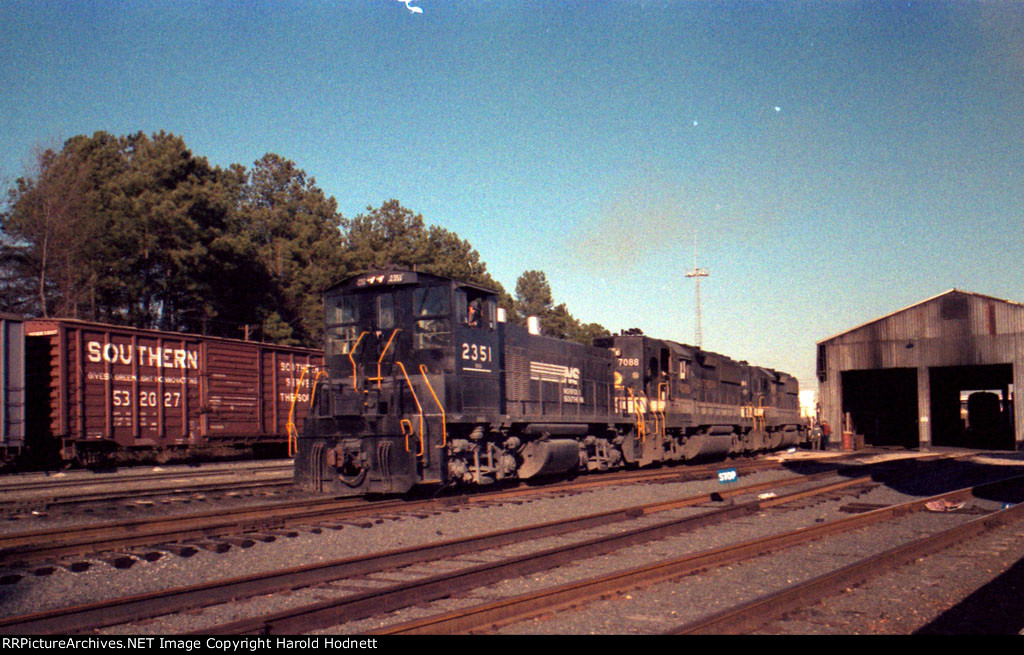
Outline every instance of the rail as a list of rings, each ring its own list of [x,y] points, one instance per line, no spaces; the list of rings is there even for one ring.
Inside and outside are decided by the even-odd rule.
[[[372,631],[368,634],[453,634],[520,621],[591,602],[630,590],[682,577],[699,571],[752,559],[764,553],[780,550],[922,510],[928,503],[936,500],[965,498],[981,487],[1010,482],[1012,478],[886,507],[852,517],[754,538],[573,582],[436,615],[394,624]],[[1019,505],[981,517],[962,526],[910,545],[901,556],[906,562],[943,543],[947,544],[1015,518],[1024,512],[1024,505]],[[825,491],[825,487],[816,490],[731,506],[713,511],[710,515],[738,516],[741,509],[755,512],[761,509],[786,503],[804,494]],[[527,558],[539,559],[549,554],[525,555],[516,564],[516,576],[527,570],[544,570],[552,567],[550,562],[529,562],[533,569],[527,569]],[[876,561],[853,567],[860,576],[869,574]],[[762,601],[751,608],[755,619],[763,618],[765,605]],[[699,515],[676,520],[679,524],[696,523],[709,515]],[[831,588],[842,588],[856,583],[857,577],[852,575]],[[627,532],[600,539],[624,541],[633,535]],[[671,632],[676,635],[692,630],[697,626],[684,626]],[[731,625],[735,618],[724,614],[716,617]],[[639,529],[653,531],[663,529],[660,524]],[[444,593],[450,594],[455,585],[449,581]],[[847,480],[837,484],[852,485],[861,481]],[[799,606],[806,606],[807,596],[800,599]],[[719,619],[712,627],[719,628],[724,624]],[[779,603],[783,611],[794,607]],[[406,596],[411,595],[408,589],[402,589]],[[883,557],[892,557],[888,551]]]
[[[684,533],[756,513],[764,507],[766,501],[754,500],[683,517],[676,517],[519,555],[469,566],[451,571],[312,604],[205,628],[208,634],[291,634],[325,628],[386,613],[415,604],[426,603],[502,580],[566,565],[584,558],[607,554],[628,547]],[[478,608],[464,608],[444,617],[455,619],[439,628],[431,629],[436,616],[372,630],[370,634],[414,633],[426,624],[424,633],[449,634],[467,630],[461,623],[466,612],[477,628],[481,622],[473,620]],[[578,521],[594,521],[593,525],[608,524],[612,517],[645,515],[693,505],[694,497],[583,517]],[[818,488],[796,492],[783,498],[789,500],[871,482],[865,477],[829,482]],[[562,529],[575,526],[577,534],[587,528],[573,520],[540,525],[530,529]],[[500,611],[485,618],[485,623],[497,622]],[[622,585],[625,589],[637,586],[627,579]],[[517,543],[528,541],[524,530]],[[485,607],[493,607],[506,601],[498,601]],[[710,496],[701,493],[701,503]]]
[[[0,633],[64,634],[77,633],[166,614],[278,592],[355,576],[382,572],[394,567],[433,562],[442,557],[449,557],[588,529],[680,508],[705,504],[712,498],[708,493],[590,514],[576,518],[562,519],[461,538],[390,550],[371,557],[361,555],[184,587],[94,602],[78,606],[54,609],[28,615],[0,618]],[[723,491],[729,497],[800,484],[808,480],[797,477],[790,480],[776,480]],[[412,511],[437,505],[435,500],[420,505],[410,504],[405,508]],[[825,480],[834,474],[824,472],[808,479]]]
[[[355,518],[360,507],[370,513],[386,508],[408,511],[429,506],[405,499],[389,502],[367,504],[359,499],[351,498],[339,501],[334,499],[315,499],[275,503],[270,507],[239,507],[191,514],[127,520],[80,526],[73,531],[61,527],[0,535],[0,566],[9,566],[144,546],[185,541],[190,539],[207,540],[222,535],[264,529],[269,530],[339,518],[333,513],[340,509],[345,512],[345,519]],[[662,480],[703,480],[720,464],[716,463],[712,466],[694,466],[683,469],[612,472],[539,487],[523,484],[520,488],[493,490],[469,498],[468,502],[490,502],[553,490],[568,491],[598,488],[627,483],[641,483]],[[736,465],[738,472],[780,468],[777,462],[754,462]],[[264,525],[258,523],[265,519],[269,522]],[[723,497],[729,492],[719,491]]]

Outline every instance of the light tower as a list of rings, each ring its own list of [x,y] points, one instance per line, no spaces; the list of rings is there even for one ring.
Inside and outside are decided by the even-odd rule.
[[[694,244],[694,268],[686,273],[686,277],[695,279],[696,287],[695,335],[695,344],[698,348],[702,348],[701,302],[700,291],[701,278],[710,276],[708,270],[704,268],[699,268],[697,264],[697,234],[695,229]]]

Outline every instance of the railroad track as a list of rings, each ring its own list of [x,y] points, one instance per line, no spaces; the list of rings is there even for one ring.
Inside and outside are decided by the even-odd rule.
[[[6,501],[0,511],[7,515],[44,511],[58,507],[71,508],[94,503],[111,503],[163,496],[224,491],[282,488],[291,484],[293,466],[289,463],[275,462],[267,463],[254,462],[245,466],[187,469],[180,467],[164,471],[130,472],[123,475],[79,474],[69,477],[50,476],[43,478],[34,475],[30,478],[0,479],[0,493]]]
[[[1024,524],[1024,504],[1018,503],[944,530],[895,546],[805,581],[668,630],[665,634],[739,634],[752,632],[792,611],[806,607],[876,577],[885,575],[924,557],[964,543],[998,527],[1010,524]],[[898,516],[900,512],[918,511],[932,503],[957,503],[967,500],[981,489],[975,488],[950,493],[898,507],[876,509],[858,518],[862,520],[883,520]],[[1016,491],[1024,490],[1024,476],[983,485],[982,489],[1012,488]],[[846,529],[846,525],[839,524],[821,528],[827,532]]]
[[[612,524],[768,490],[810,484],[814,487],[788,494],[774,504],[870,484],[868,475],[842,479],[834,473],[822,473],[807,477],[779,480],[650,504],[454,540],[396,550],[369,557],[362,556],[188,587],[0,620],[0,633],[75,633],[181,611],[414,565],[557,535],[565,535]],[[661,522],[652,527],[636,529],[531,556],[474,569],[457,579],[449,575],[383,590],[312,610],[308,607],[285,616],[264,617],[213,628],[212,633],[289,633],[321,627],[325,611],[333,619],[365,616],[367,611],[380,611],[438,597],[459,588],[481,584],[508,576],[510,571],[519,572],[559,565],[584,554],[595,555],[753,513],[773,502],[757,500],[700,513],[690,517]]]
[[[326,523],[363,520],[384,514],[438,511],[460,503],[495,503],[545,493],[561,494],[625,483],[649,483],[661,481],[703,479],[714,469],[713,465],[623,472],[600,476],[586,476],[575,480],[558,482],[543,486],[522,484],[514,488],[480,492],[472,495],[414,500],[400,499],[368,502],[359,498],[315,498],[223,509],[164,517],[154,517],[76,526],[72,529],[61,527],[0,535],[0,566],[9,567],[149,547],[209,540],[237,535],[253,534],[265,540],[278,530],[300,526],[314,526]],[[747,473],[778,467],[776,462],[760,460],[735,465],[738,471]]]
[[[291,471],[294,465],[289,461],[279,461],[238,463],[222,466],[205,464],[202,468],[193,468],[178,466],[173,467],[169,470],[155,467],[147,471],[131,470],[125,471],[120,474],[90,473],[79,471],[50,474],[25,474],[10,476],[0,476],[0,493],[8,494],[20,491],[71,488],[100,485],[112,483],[148,482],[170,479],[193,479],[216,476],[238,474],[252,474],[262,472],[282,472]]]
[[[162,544],[204,540],[243,533],[259,533],[341,517],[351,519],[369,513],[409,507],[402,500],[373,503],[354,498],[350,499],[301,500],[285,502],[267,506],[231,508],[193,514],[79,526],[70,531],[64,527],[0,536],[0,566],[14,566],[37,562]]]
[[[143,489],[128,491],[115,491],[97,492],[41,499],[13,501],[4,507],[3,513],[9,517],[29,514],[39,516],[58,510],[66,514],[76,512],[80,508],[85,507],[85,512],[94,513],[94,509],[87,506],[104,504],[110,507],[144,507],[162,501],[171,503],[175,499],[192,497],[205,498],[211,494],[239,495],[244,492],[254,493],[263,492],[287,491],[294,487],[290,476],[286,479],[279,479],[252,481],[240,481],[177,485],[152,489]]]
[[[152,616],[209,606],[220,602],[273,593],[403,567],[429,566],[441,559],[507,544],[520,544],[558,534],[573,534],[627,521],[687,511],[698,514],[659,521],[657,527],[630,528],[626,534],[588,540],[574,551],[541,553],[501,565],[472,566],[482,570],[456,580],[448,574],[418,585],[405,584],[389,591],[353,595],[337,603],[320,603],[320,607],[290,610],[281,615],[258,617],[246,622],[204,628],[202,632],[296,632],[348,621],[360,621],[359,616],[376,616],[386,608],[448,595],[492,581],[513,577],[529,570],[544,571],[587,557],[715,525],[757,515],[776,507],[804,506],[815,498],[836,498],[845,493],[855,497],[876,484],[866,477],[874,468],[865,466],[863,475],[852,477],[848,471],[838,478],[833,472],[774,481],[755,486],[719,487],[717,492],[595,515],[530,528],[434,544],[425,548],[403,549],[376,557],[361,556],[323,566],[296,567],[263,575],[199,585],[128,599],[117,599],[74,609],[55,610],[30,618],[16,617],[0,622],[0,633],[80,632]],[[393,513],[426,513],[451,505],[501,503],[519,494],[574,493],[590,485],[603,486],[612,482],[604,475],[549,487],[503,490],[497,493],[429,501],[433,506],[400,501],[394,505],[352,506],[339,512],[358,511],[367,516]],[[698,472],[695,468],[643,471],[633,481],[677,480],[684,474],[708,477],[720,463]],[[794,484],[814,487],[763,498],[749,498],[763,491],[792,489]],[[870,504],[846,503],[850,507],[865,508]],[[367,626],[356,623],[355,631],[367,630]],[[549,613],[556,604],[537,611]],[[490,629],[490,624],[468,630]],[[748,471],[759,469],[753,462]],[[315,523],[323,518],[300,523]]]
[[[501,600],[393,625],[368,632],[377,635],[410,634],[448,634],[492,629],[644,587],[676,579],[709,569],[751,560],[762,555],[920,512],[933,503],[965,501],[980,493],[1003,487],[1024,490],[1024,475],[878,509],[820,525],[808,526],[620,571]],[[1024,505],[1016,505],[896,546],[808,580],[667,630],[664,634],[742,634],[752,631],[794,609],[800,608],[931,553],[957,544],[1004,524],[1024,521]],[[784,496],[767,502],[765,507],[788,502]]]

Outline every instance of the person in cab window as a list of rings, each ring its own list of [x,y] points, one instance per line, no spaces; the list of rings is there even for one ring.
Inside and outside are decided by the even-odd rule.
[[[470,303],[468,309],[466,323],[467,326],[472,327],[479,327],[480,323],[480,314],[479,301],[475,300]]]

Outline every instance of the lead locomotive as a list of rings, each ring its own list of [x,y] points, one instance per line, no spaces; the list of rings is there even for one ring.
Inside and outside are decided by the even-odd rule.
[[[406,492],[418,483],[475,484],[685,459],[710,458],[795,445],[806,440],[806,429],[799,416],[797,381],[791,376],[681,344],[647,337],[636,331],[596,340],[593,347],[543,336],[499,320],[496,292],[439,276],[409,271],[391,271],[353,277],[326,291],[325,373],[316,381],[311,411],[298,440],[295,474],[298,485],[311,490],[347,495]]]

